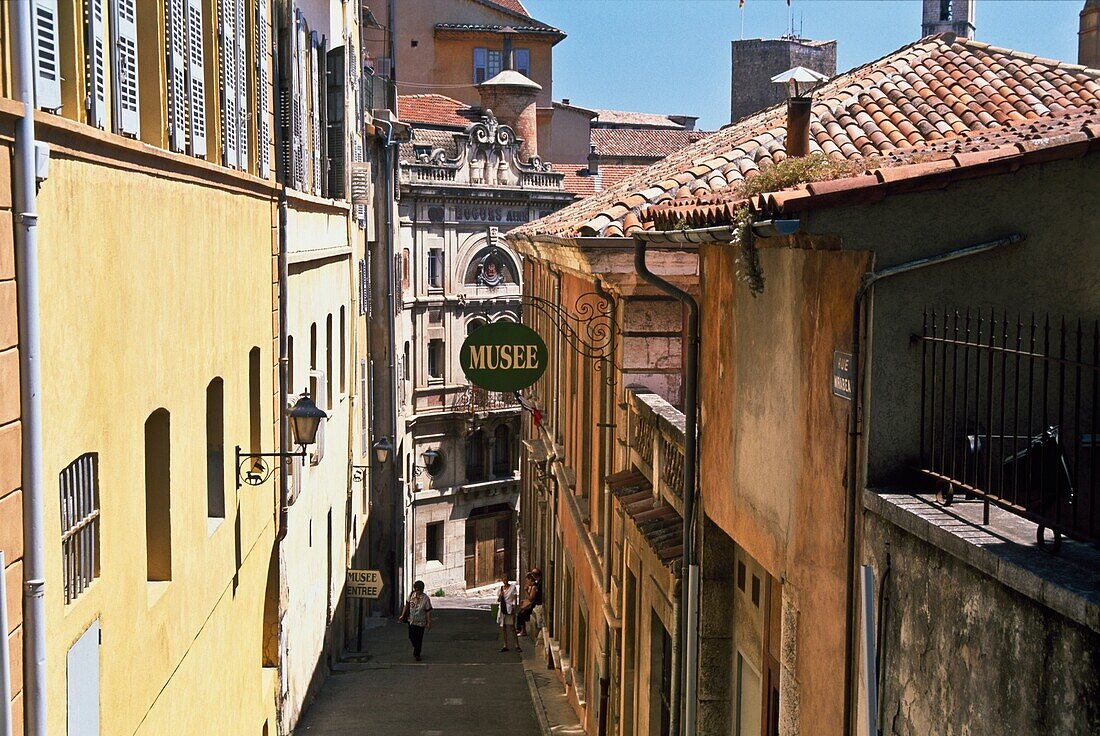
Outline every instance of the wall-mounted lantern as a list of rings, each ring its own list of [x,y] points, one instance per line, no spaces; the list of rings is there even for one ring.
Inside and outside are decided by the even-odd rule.
[[[307,392],[303,392],[288,412],[288,417],[292,435],[292,442],[300,447],[298,452],[250,453],[242,451],[240,446],[236,446],[236,458],[237,466],[236,483],[238,489],[242,484],[251,485],[260,485],[270,477],[272,469],[263,458],[274,457],[286,461],[296,457],[305,460],[307,452],[307,447],[315,443],[321,421],[327,417],[326,413],[318,408]]]

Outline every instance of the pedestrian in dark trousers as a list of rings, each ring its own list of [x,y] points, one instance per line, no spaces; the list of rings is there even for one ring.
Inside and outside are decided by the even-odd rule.
[[[425,586],[423,582],[418,580],[413,583],[413,591],[406,602],[399,620],[408,623],[408,636],[413,648],[413,654],[416,661],[421,661],[422,645],[425,631],[430,629],[432,624],[432,606],[430,598],[424,591]]]

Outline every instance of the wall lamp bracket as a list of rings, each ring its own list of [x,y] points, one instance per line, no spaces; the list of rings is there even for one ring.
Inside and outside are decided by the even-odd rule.
[[[287,452],[257,453],[243,452],[238,444],[236,448],[236,486],[238,490],[243,485],[257,486],[265,482],[271,477],[274,467],[264,458],[277,458],[286,461],[296,458],[300,459],[304,462],[307,455],[307,449],[302,445],[299,452]]]

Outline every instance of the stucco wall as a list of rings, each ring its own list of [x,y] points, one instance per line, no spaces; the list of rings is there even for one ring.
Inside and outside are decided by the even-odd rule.
[[[930,734],[986,736],[1009,734],[1058,734],[1068,736],[1094,734],[1100,731],[1100,635],[1060,615],[870,511],[864,515],[864,558],[875,570],[876,586],[882,583],[888,554],[890,558],[890,574],[884,599],[885,615],[880,651],[882,657],[880,725],[884,733],[904,736]]]
[[[324,453],[317,465],[309,461],[296,465],[296,499],[288,512],[287,535],[282,545],[282,564],[289,596],[282,625],[286,633],[282,689],[285,694],[284,722],[292,726],[326,676],[328,668],[342,647],[344,616],[340,605],[346,571],[348,524],[354,520],[347,518],[350,391],[351,365],[345,365],[345,385],[340,384],[340,354],[350,359],[350,342],[340,347],[340,311],[343,306],[347,321],[350,310],[350,258],[346,255],[291,265],[288,286],[288,334],[294,338],[292,401],[309,383],[311,325],[317,327],[317,368],[325,371],[328,364],[326,325],[329,315],[333,319],[332,398],[324,428]],[[295,229],[302,241],[290,244],[291,251],[301,251],[302,246],[323,241],[331,226],[330,217],[321,213],[294,212]],[[343,339],[350,340],[349,322]]]
[[[586,166],[591,143],[591,115],[569,107],[555,107],[551,127],[551,148],[547,151],[543,151],[540,143],[543,158],[558,163],[572,163]]]
[[[869,362],[869,402],[867,406],[868,478],[871,484],[904,482],[919,456],[921,350],[909,338],[921,332],[923,308],[974,308],[1028,321],[1033,311],[1038,319],[1066,317],[1072,327],[1080,317],[1091,330],[1090,321],[1100,318],[1100,303],[1095,286],[1100,277],[1100,263],[1087,245],[1100,239],[1100,220],[1095,215],[1095,203],[1100,200],[1100,156],[1092,155],[1081,159],[1028,166],[1009,176],[996,176],[952,185],[944,190],[890,197],[874,205],[817,212],[804,223],[808,231],[844,234],[845,249],[875,249],[875,269],[1016,233],[1026,235],[1026,241],[999,250],[919,270],[877,284],[873,293]]]
[[[49,732],[65,733],[66,651],[95,618],[103,624],[100,657],[101,730],[105,733],[258,733],[266,721],[274,728],[273,682],[261,665],[263,594],[273,537],[274,484],[235,490],[232,446],[249,440],[249,351],[258,346],[263,366],[272,366],[271,230],[274,212],[269,198],[182,181],[169,172],[156,176],[55,154],[39,196],[43,405],[47,592]],[[69,606],[62,598],[59,500],[50,485],[73,459],[88,451],[99,452],[101,576]],[[145,554],[144,423],[159,406],[171,412],[171,466],[172,582],[147,583]],[[215,527],[206,516],[205,388],[215,375],[225,380],[226,518]],[[261,401],[263,445],[274,447],[272,403]],[[273,394],[271,368],[260,369],[261,396]]]
[[[737,248],[720,245],[703,247],[702,341],[700,367],[701,427],[700,483],[706,515],[771,576],[782,581],[784,641],[797,642],[786,691],[800,693],[798,703],[786,703],[805,714],[800,727],[824,734],[840,732],[842,685],[836,674],[842,667],[844,592],[844,476],[848,404],[831,393],[831,364],[833,347],[846,344],[850,330],[850,306],[864,254],[766,247],[760,253],[767,281],[763,293],[755,299],[737,278]],[[798,712],[782,714],[797,724]]]

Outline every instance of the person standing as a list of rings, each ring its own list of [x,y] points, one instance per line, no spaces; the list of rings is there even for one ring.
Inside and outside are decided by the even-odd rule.
[[[517,651],[521,651],[515,631],[516,608],[519,602],[519,585],[509,581],[507,575],[500,575],[501,588],[498,594],[498,610],[497,621],[501,630],[502,644],[501,652],[509,652],[508,635],[510,631]]]
[[[534,611],[535,604],[534,600],[537,588],[533,574],[529,572],[526,574],[520,603],[517,613],[516,622],[516,630],[517,636],[526,636],[526,625],[530,619]]]
[[[420,580],[413,582],[413,591],[406,602],[399,620],[407,622],[408,626],[408,636],[413,648],[413,654],[416,661],[421,661],[421,654],[424,635],[426,630],[430,630],[432,623],[432,606],[430,597],[424,593],[425,584]]]

